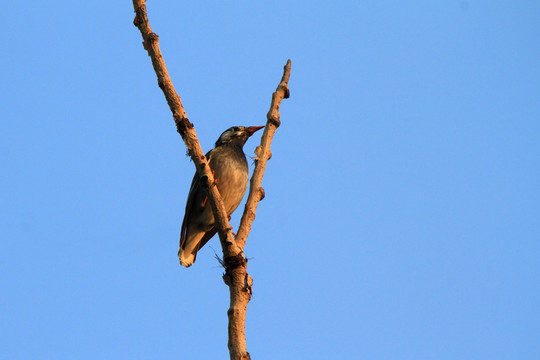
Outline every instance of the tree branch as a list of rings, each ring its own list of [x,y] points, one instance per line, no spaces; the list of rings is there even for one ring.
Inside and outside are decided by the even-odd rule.
[[[245,207],[236,239],[237,245],[243,249],[247,240],[247,238],[254,220],[258,202],[264,198],[265,194],[264,190],[261,186],[267,162],[272,156],[270,146],[275,132],[280,125],[280,120],[279,107],[283,98],[288,98],[290,94],[288,84],[291,68],[291,60],[289,59],[284,67],[283,76],[276,90],[272,95],[270,109],[267,114],[267,123],[263,134],[261,138],[261,145],[256,148],[255,153],[257,155],[256,164],[251,181],[249,195]]]
[[[235,244],[228,218],[224,205],[214,180],[210,167],[198,140],[195,130],[192,123],[188,119],[180,98],[173,85],[167,70],[158,42],[159,36],[152,31],[148,18],[145,4],[146,0],[133,0],[133,4],[136,15],[134,20],[134,24],[140,30],[143,40],[143,45],[151,59],[153,67],[157,76],[158,84],[164,94],[170,109],[172,111],[177,130],[182,137],[187,148],[188,152],[196,167],[196,171],[198,172],[202,179],[207,179],[206,184],[209,201],[215,216],[216,225],[220,238],[225,256],[229,256],[237,254],[242,251]]]

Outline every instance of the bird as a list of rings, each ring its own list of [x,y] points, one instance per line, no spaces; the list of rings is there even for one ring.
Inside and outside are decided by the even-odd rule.
[[[242,148],[249,137],[265,126],[233,126],[223,132],[215,143],[215,147],[206,154],[209,164],[229,218],[239,205],[246,191],[249,179],[249,170],[247,160]],[[197,171],[193,178],[187,199],[184,218],[181,226],[180,245],[178,253],[179,261],[182,266],[189,267],[195,262],[197,253],[217,232],[213,213],[204,188],[201,183],[201,179]]]

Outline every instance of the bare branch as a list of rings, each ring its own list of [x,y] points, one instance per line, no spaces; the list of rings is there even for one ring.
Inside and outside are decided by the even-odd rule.
[[[263,134],[261,138],[261,145],[256,148],[255,153],[257,155],[255,168],[251,179],[250,192],[244,210],[236,239],[237,245],[243,249],[252,226],[259,201],[263,199],[265,195],[264,189],[261,187],[262,181],[266,167],[267,161],[271,156],[270,146],[277,127],[281,124],[280,120],[279,107],[283,99],[289,97],[289,90],[288,85],[291,69],[291,60],[289,59],[284,67],[283,76],[276,90],[272,95],[270,109],[267,114],[267,123]]]
[[[171,111],[172,111],[177,130],[182,137],[188,150],[188,152],[196,167],[196,169],[202,179],[207,179],[206,185],[209,201],[215,216],[217,229],[222,243],[225,256],[231,256],[240,253],[242,250],[235,246],[229,246],[235,244],[228,218],[224,205],[214,180],[210,167],[198,140],[195,130],[192,123],[188,119],[180,98],[173,85],[167,70],[158,42],[159,36],[153,32],[150,26],[145,5],[146,0],[133,0],[133,4],[136,15],[134,21],[134,25],[138,27],[143,38],[143,45],[151,59],[157,77],[158,83],[164,94]]]

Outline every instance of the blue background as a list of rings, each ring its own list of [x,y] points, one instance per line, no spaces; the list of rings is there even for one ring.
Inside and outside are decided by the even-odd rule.
[[[206,152],[223,130],[233,125],[262,125],[287,58],[292,58],[291,95],[281,106],[282,125],[277,131],[263,184],[267,197],[261,202],[246,249],[255,292],[248,309],[247,340],[252,359],[540,359],[540,143],[540,1],[315,1],[231,2],[149,1],[147,9],[171,75]],[[178,134],[133,20],[132,2],[29,1],[4,4],[1,76],[0,181],[0,359],[227,359],[227,294],[214,253],[222,253],[216,238],[200,252],[193,268],[180,268],[176,255],[183,209],[194,169]],[[259,138],[254,136],[244,148],[251,156]],[[240,214],[236,212],[231,223],[237,228]]]

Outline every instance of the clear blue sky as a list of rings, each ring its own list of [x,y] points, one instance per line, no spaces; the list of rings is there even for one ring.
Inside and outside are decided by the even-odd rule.
[[[292,58],[291,98],[281,104],[282,125],[277,132],[263,185],[266,190],[246,249],[255,292],[248,310],[248,349],[254,359],[540,359],[540,1],[292,1],[254,2],[152,1],[147,6],[173,80],[206,151],[210,149],[220,133],[231,125],[262,125],[286,58]],[[4,4],[1,68],[0,187],[0,359],[227,359],[226,331],[228,292],[213,251],[222,252],[216,238],[199,253],[196,265],[188,269],[180,268],[176,253],[187,192],[194,172],[141,42],[130,1],[60,2],[27,1]],[[259,139],[253,137],[244,147],[251,155]],[[237,228],[239,215],[234,214],[232,224]]]

